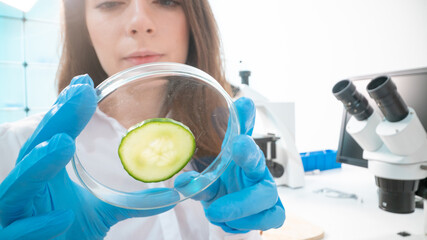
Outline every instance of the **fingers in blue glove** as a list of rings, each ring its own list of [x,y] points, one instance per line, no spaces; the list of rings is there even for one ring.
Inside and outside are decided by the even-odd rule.
[[[6,226],[15,220],[32,216],[33,212],[32,206],[34,197],[41,192],[45,190],[47,182],[56,176],[58,172],[64,168],[73,156],[75,149],[74,140],[66,134],[62,133],[54,136],[49,140],[38,145],[12,170],[4,181],[0,184],[0,218],[2,226]]]
[[[94,84],[93,81],[88,74],[84,74],[84,75],[75,76],[71,81],[69,85],[74,85],[85,84],[91,86],[93,88],[94,88]]]
[[[275,206],[269,209],[263,211],[254,215],[231,221],[227,222],[226,225],[234,229],[243,230],[243,231],[247,230],[251,230],[255,229],[265,231],[272,228],[277,228],[283,225],[285,218],[285,211],[282,205],[276,204]]]
[[[241,128],[241,134],[252,135],[253,130],[255,122],[255,117],[256,113],[255,106],[253,102],[253,101],[248,98],[242,97],[235,101],[234,105],[235,105],[239,119],[239,123]]]
[[[74,220],[74,213],[70,210],[57,210],[44,215],[37,216],[18,220],[14,222],[4,229],[0,229],[0,239],[7,239],[11,240],[26,239],[30,240],[47,239],[52,239],[64,233],[72,224]]]
[[[21,149],[17,162],[21,161],[35,146],[42,142],[46,141],[56,134],[61,133],[66,133],[74,139],[77,137],[89,121],[96,109],[97,105],[97,99],[92,81],[88,75],[83,75],[74,78],[71,84],[61,92],[57,100],[50,110],[46,114],[34,132]]]
[[[265,160],[264,154],[252,138],[246,135],[240,135],[235,138],[233,142],[232,153],[231,157],[236,164],[241,167],[244,172],[246,177],[255,182],[256,182],[263,178],[265,174],[266,165]]]
[[[244,173],[244,181],[248,181],[251,185],[256,183],[265,177],[265,170],[266,168],[264,155],[252,138],[246,135],[238,135],[233,141],[232,154],[226,157],[231,157],[237,165],[243,169]],[[202,188],[198,185],[207,186],[212,180],[208,174],[202,175],[196,172],[192,171],[190,172],[186,172],[178,176],[175,181],[175,188],[186,196],[192,196],[193,199],[201,201],[212,201],[217,195],[221,196],[223,188],[219,181],[214,182],[214,183],[202,192],[194,196],[194,193]],[[196,176],[198,181],[192,181]]]
[[[274,181],[266,179],[252,186],[243,189],[237,192],[234,192],[221,197],[212,202],[206,210],[206,215],[210,221],[217,222],[225,222],[234,220],[256,214],[273,207],[278,202],[278,193]]]

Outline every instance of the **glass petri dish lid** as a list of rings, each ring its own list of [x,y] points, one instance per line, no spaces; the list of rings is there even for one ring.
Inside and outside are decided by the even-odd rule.
[[[98,99],[98,107],[94,117],[97,123],[89,126],[96,130],[91,132],[90,136],[85,138],[84,142],[77,142],[78,147],[72,161],[74,171],[81,184],[95,196],[105,202],[122,208],[143,210],[160,208],[174,205],[199,193],[211,185],[224,172],[231,160],[227,155],[231,152],[231,140],[240,133],[237,114],[232,100],[228,94],[216,80],[201,70],[188,65],[176,63],[161,62],[140,65],[125,70],[110,77],[95,88]],[[123,136],[134,126],[144,121],[153,118],[170,118],[183,124],[189,128],[195,137],[196,147],[194,155],[181,171],[170,178],[163,181],[148,183],[139,181],[127,173],[121,162],[118,152],[119,146]]]

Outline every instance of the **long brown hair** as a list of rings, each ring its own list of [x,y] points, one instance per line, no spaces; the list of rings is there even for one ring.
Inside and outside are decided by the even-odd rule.
[[[74,76],[87,73],[93,80],[96,86],[108,77],[101,65],[93,47],[91,43],[85,19],[85,0],[63,0],[63,30],[62,34],[63,46],[58,73],[58,92],[62,91],[70,82]],[[176,99],[188,99],[185,103],[177,101],[170,102],[168,108],[178,110],[174,114],[175,119],[186,123],[197,137],[198,146],[197,153],[196,170],[203,170],[220,150],[223,136],[220,132],[227,128],[227,122],[220,119],[227,119],[227,115],[215,120],[212,116],[201,114],[194,116],[194,109],[203,109],[207,112],[214,112],[218,115],[225,114],[215,107],[219,99],[204,87],[200,87],[193,90],[174,88],[173,93]],[[217,25],[210,6],[207,0],[185,0],[181,2],[190,30],[189,50],[186,64],[196,67],[206,72],[216,79],[227,92],[231,95],[231,86],[226,82],[221,57],[221,44]]]

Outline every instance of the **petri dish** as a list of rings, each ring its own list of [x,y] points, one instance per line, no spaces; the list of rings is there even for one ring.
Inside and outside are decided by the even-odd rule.
[[[78,147],[72,161],[74,171],[81,184],[94,195],[101,200],[117,207],[142,210],[161,208],[173,205],[192,197],[204,190],[217,180],[230,163],[231,142],[235,136],[239,135],[240,131],[236,109],[230,96],[213,77],[199,69],[188,65],[176,63],[162,62],[139,65],[125,70],[110,77],[97,86],[95,90],[98,98],[97,118],[105,120],[109,124],[98,124],[96,133],[90,136],[90,143],[84,143],[93,149],[82,151]],[[118,152],[121,139],[131,127],[151,118],[169,118],[182,123],[189,128],[195,136],[196,148],[194,155],[185,167],[171,178],[160,182],[148,183],[139,181],[128,174],[121,163]],[[97,152],[104,155],[91,155],[90,152]]]

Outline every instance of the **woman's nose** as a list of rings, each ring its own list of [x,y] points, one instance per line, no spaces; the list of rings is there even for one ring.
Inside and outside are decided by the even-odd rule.
[[[129,35],[133,36],[139,34],[154,34],[156,29],[153,21],[152,20],[152,15],[149,6],[150,3],[146,1],[135,0],[130,4],[128,14],[129,12],[129,20],[126,31]]]

